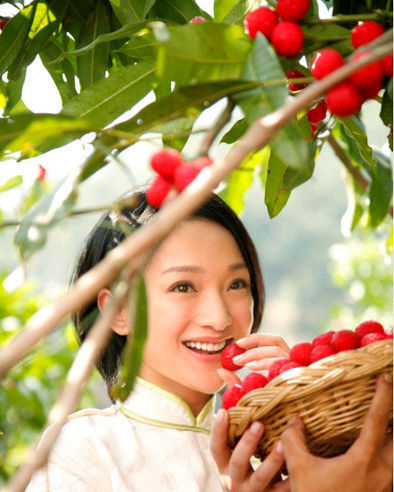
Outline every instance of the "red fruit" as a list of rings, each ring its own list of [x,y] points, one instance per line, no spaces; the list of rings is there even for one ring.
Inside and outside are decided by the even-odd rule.
[[[331,331],[323,333],[314,338],[312,342],[312,346],[314,347],[320,345],[329,345],[332,337],[333,336],[335,332],[331,330]]]
[[[394,76],[393,75],[393,54],[390,54],[386,56],[381,60],[383,67],[384,74],[390,77]]]
[[[193,161],[191,161],[194,166],[200,169],[210,166],[213,162],[209,157],[201,157],[199,158],[198,158]]]
[[[188,22],[191,24],[204,22],[207,20],[203,17],[201,16],[197,16],[193,18]]]
[[[330,345],[334,352],[338,352],[350,350],[358,348],[360,345],[360,339],[356,333],[350,330],[341,330],[334,334],[331,340]]]
[[[376,85],[378,83],[382,84],[383,74],[383,66],[380,61],[376,61],[369,64],[352,73],[350,77],[351,82],[357,87],[363,89]],[[350,62],[351,63],[361,59],[369,54],[368,50],[363,52],[357,53],[351,57]]]
[[[299,25],[289,21],[282,21],[276,25],[271,34],[271,42],[277,54],[287,57],[291,57],[298,56],[302,51],[304,40],[304,33]]]
[[[311,139],[313,139],[316,133],[318,126],[318,124],[314,123],[312,123],[310,124],[311,128]]]
[[[379,333],[384,334],[384,329],[382,325],[378,322],[373,320],[369,320],[361,323],[356,327],[355,332],[360,338],[362,338],[366,335],[370,333]]]
[[[45,178],[46,174],[46,170],[44,166],[40,165],[39,166],[39,170],[37,178],[38,181],[43,181]]]
[[[270,365],[268,375],[268,379],[269,381],[273,379],[277,376],[279,375],[281,367],[285,364],[289,362],[289,358],[282,358],[284,359],[279,359],[275,361]]]
[[[245,350],[235,344],[231,344],[225,347],[221,353],[221,361],[222,367],[231,371],[235,371],[240,369],[243,367],[234,363],[232,359],[236,356],[241,354],[245,352]]]
[[[235,406],[238,402],[242,395],[241,385],[236,384],[236,385],[226,389],[222,397],[222,404],[223,408],[228,409]]]
[[[370,344],[381,340],[385,340],[386,338],[384,334],[375,332],[376,333],[369,333],[363,336],[360,343],[360,346],[363,347]]]
[[[159,175],[153,182],[149,188],[146,193],[146,199],[149,204],[154,208],[160,208],[164,200],[168,194],[172,186],[172,184]]]
[[[296,69],[290,69],[292,70],[288,70],[285,74],[288,79],[297,78],[303,78],[306,76],[298,70]],[[288,90],[293,91],[297,91],[307,87],[308,84],[304,83],[305,84],[299,84],[289,83],[288,86]]]
[[[362,103],[362,99],[360,94],[356,87],[350,82],[342,82],[332,88],[327,92],[326,97],[327,107],[333,115],[344,117],[350,116],[358,112]]]
[[[269,39],[272,31],[278,22],[277,13],[273,10],[267,7],[261,7],[246,15],[244,22],[244,30],[253,40],[255,37],[258,31],[268,39]]]
[[[174,178],[174,184],[178,191],[182,191],[194,180],[201,170],[202,169],[197,167],[190,163],[180,165],[175,171]]]
[[[339,52],[334,49],[328,48],[322,50],[315,55],[312,60],[311,68],[311,72],[312,76],[319,80],[323,78],[332,72],[343,66],[345,62],[342,56]]]
[[[312,349],[312,343],[300,343],[295,345],[291,349],[289,353],[289,357],[290,361],[296,362],[301,365],[305,366],[309,365],[310,361],[310,356]]]
[[[310,5],[310,0],[278,0],[276,9],[279,16],[282,20],[298,22],[308,13]]]
[[[242,394],[245,394],[255,389],[262,388],[268,383],[267,379],[263,374],[255,372],[250,372],[244,379],[241,384]]]
[[[393,339],[393,326],[392,326],[388,328],[387,327],[384,331],[385,337],[387,339]]]
[[[304,366],[298,363],[293,361],[289,361],[288,363],[284,364],[281,368],[279,372],[279,374],[281,374],[291,369],[299,367],[303,367]]]
[[[0,30],[4,29],[4,28],[8,22],[8,20],[2,19],[0,19]]]
[[[382,82],[378,81],[368,87],[360,89],[359,90],[363,102],[370,99],[375,99],[382,88]]]
[[[354,27],[351,32],[351,41],[354,48],[356,49],[361,46],[370,42],[382,35],[384,31],[383,27],[379,24],[373,21],[365,21]]]
[[[173,181],[174,177],[175,170],[184,162],[180,153],[174,149],[163,149],[152,156],[150,163],[152,168],[160,175],[168,181]]]
[[[331,355],[335,354],[335,353],[329,345],[325,344],[323,345],[315,345],[312,349],[310,358],[310,362],[311,364]]]
[[[316,124],[323,120],[325,118],[327,111],[327,105],[325,101],[326,100],[322,100],[314,107],[309,110],[306,114],[307,118],[310,123],[314,123]]]

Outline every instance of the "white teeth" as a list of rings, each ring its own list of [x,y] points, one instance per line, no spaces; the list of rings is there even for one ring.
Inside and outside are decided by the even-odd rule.
[[[196,348],[196,349],[205,351],[210,352],[216,352],[220,350],[225,346],[226,342],[224,341],[222,342],[216,343],[192,342],[185,342],[185,345],[190,348]]]

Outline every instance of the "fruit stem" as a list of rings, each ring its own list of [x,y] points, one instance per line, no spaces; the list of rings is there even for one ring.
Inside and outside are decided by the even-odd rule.
[[[371,20],[378,21],[383,19],[381,18],[391,18],[394,13],[387,10],[377,10],[373,13],[367,14],[348,14],[350,15],[343,14],[339,14],[330,18],[322,19],[315,19],[307,20],[304,24],[310,25],[336,23],[353,23],[361,21]]]

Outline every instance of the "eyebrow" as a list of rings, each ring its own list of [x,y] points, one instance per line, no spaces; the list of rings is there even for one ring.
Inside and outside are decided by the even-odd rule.
[[[166,269],[161,272],[161,275],[168,273],[177,272],[201,273],[205,273],[205,270],[198,266],[192,265],[181,265],[177,266],[173,266]],[[233,271],[241,269],[247,269],[247,267],[245,263],[241,262],[239,263],[235,263],[230,265],[228,268],[229,271]]]

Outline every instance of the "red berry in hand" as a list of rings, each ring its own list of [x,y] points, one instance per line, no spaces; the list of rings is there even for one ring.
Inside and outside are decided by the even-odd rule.
[[[390,77],[394,76],[393,75],[393,56],[394,55],[390,54],[386,56],[381,60],[383,67],[384,74]]]
[[[368,320],[361,323],[356,327],[355,332],[360,338],[361,338],[370,333],[379,333],[384,334],[384,329],[382,325],[378,322],[373,320]]]
[[[246,376],[242,382],[241,386],[242,394],[245,394],[255,389],[262,388],[268,383],[267,379],[263,374],[255,372],[251,372]]]
[[[180,165],[175,171],[174,178],[174,182],[175,186],[179,192],[183,191],[197,176],[202,169],[197,167],[191,163],[190,163]]]
[[[8,22],[8,20],[4,19],[0,19],[0,32],[3,28],[4,30],[4,28]]]
[[[326,100],[322,100],[314,107],[307,111],[306,115],[309,122],[317,124],[325,118],[327,111],[327,105],[325,101]]]
[[[320,345],[329,345],[332,337],[335,333],[333,330],[326,332],[319,335],[313,339],[312,344],[313,347]]]
[[[351,32],[351,41],[354,48],[356,49],[361,46],[370,42],[382,35],[384,31],[383,27],[379,24],[373,21],[365,21],[354,27]]]
[[[301,365],[305,366],[309,365],[310,361],[310,357],[312,349],[312,343],[300,343],[295,345],[290,349],[289,356],[290,361],[296,362]]]
[[[360,343],[360,346],[363,347],[372,343],[374,343],[381,340],[385,340],[386,338],[384,334],[375,332],[376,333],[369,333],[363,336]]]
[[[335,354],[335,353],[329,345],[325,344],[323,345],[315,345],[312,349],[310,358],[310,362],[311,364],[331,355]]]
[[[332,72],[343,66],[345,62],[342,56],[339,52],[331,48],[327,48],[322,50],[315,55],[312,60],[311,68],[311,72],[312,76],[319,80],[323,78]]]
[[[287,57],[291,57],[298,56],[302,51],[304,40],[304,35],[302,30],[298,24],[288,21],[285,21],[278,23],[271,33],[271,42],[277,54]]]
[[[375,86],[377,84],[382,84],[383,75],[383,66],[380,61],[376,61],[369,64],[352,73],[350,77],[351,82],[358,88],[365,89],[371,86]],[[369,52],[364,50],[363,52],[357,53],[351,57],[350,62],[354,62],[368,56]]]
[[[279,374],[281,374],[291,369],[299,367],[303,367],[302,365],[298,363],[293,361],[289,361],[288,363],[284,364],[281,368],[279,372]]]
[[[268,39],[269,39],[272,31],[278,22],[277,13],[273,10],[267,7],[261,7],[246,15],[244,22],[244,30],[253,40],[259,31],[262,34]]]
[[[350,116],[358,112],[362,103],[362,99],[360,94],[356,87],[350,82],[342,82],[329,90],[326,95],[327,107],[332,114],[342,117]]]
[[[360,345],[360,339],[356,333],[350,330],[341,330],[334,334],[331,340],[330,345],[334,352],[338,352],[350,350],[358,348]]]
[[[301,20],[308,13],[310,5],[310,0],[278,0],[276,8],[279,17],[283,20],[296,22]]]
[[[231,371],[235,371],[240,369],[243,367],[234,363],[232,359],[236,356],[241,354],[245,352],[245,350],[235,344],[231,344],[225,347],[221,353],[221,361],[222,367]]]
[[[273,379],[277,376],[278,376],[283,365],[288,363],[290,359],[284,358],[283,359],[279,359],[275,361],[270,365],[268,375],[268,379],[269,381]]]
[[[306,76],[298,70],[296,69],[292,69],[287,71],[286,72],[285,74],[288,79],[303,78]],[[290,83],[288,85],[288,89],[291,91],[297,91],[307,87],[307,83],[300,84]]]
[[[183,162],[182,156],[177,150],[173,149],[163,149],[152,156],[150,163],[152,168],[160,175],[168,181],[172,181],[174,179],[174,175],[175,171]]]
[[[207,20],[203,17],[201,16],[197,16],[193,18],[188,22],[191,24],[204,22]]]
[[[236,406],[243,393],[242,394],[241,386],[236,384],[236,385],[226,389],[222,397],[222,404],[223,408],[228,409],[232,407]]]
[[[168,194],[172,186],[172,184],[159,175],[153,182],[149,188],[146,193],[146,199],[149,204],[154,208],[160,208],[164,200]]]

